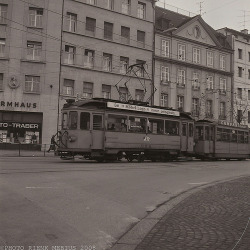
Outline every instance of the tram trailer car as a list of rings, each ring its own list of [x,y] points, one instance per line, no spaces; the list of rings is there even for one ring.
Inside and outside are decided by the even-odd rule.
[[[221,122],[217,122],[219,123],[203,120],[195,122],[195,145],[194,149],[196,158],[203,160],[208,159],[224,159],[228,160],[233,159],[244,160],[242,159],[250,158],[250,135],[248,127],[239,125],[228,124]]]
[[[172,160],[182,155],[188,154],[193,155],[194,140],[193,136],[194,126],[194,120],[186,113],[160,107],[150,107],[145,104],[139,105],[108,100],[90,99],[92,100],[79,101],[65,104],[62,110],[62,127],[58,151],[59,155],[63,158],[73,157],[77,155],[81,155],[87,159],[92,159],[101,162],[105,160],[111,161],[125,157],[129,161],[136,160],[141,161],[146,160],[158,161]]]

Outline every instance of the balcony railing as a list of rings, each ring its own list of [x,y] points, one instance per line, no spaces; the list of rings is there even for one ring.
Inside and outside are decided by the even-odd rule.
[[[83,64],[85,64],[82,66],[89,68],[94,68],[94,57],[90,56],[84,56]]]
[[[68,52],[64,52],[63,61],[65,64],[68,64],[73,65],[75,62],[74,63],[75,59],[74,61],[75,57],[75,54],[73,53]]]

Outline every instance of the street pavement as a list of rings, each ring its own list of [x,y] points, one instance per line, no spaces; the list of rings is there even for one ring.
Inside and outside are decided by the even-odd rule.
[[[205,249],[214,250],[250,250],[250,177],[243,177],[230,181],[204,187],[193,190],[194,193],[187,197],[184,196],[182,201],[173,204],[169,211],[162,217],[158,221],[136,247],[135,235],[133,231],[132,235],[128,233],[111,249],[128,250],[197,250]],[[157,219],[157,210],[155,216],[151,214],[143,221]],[[136,239],[140,241],[140,236]]]

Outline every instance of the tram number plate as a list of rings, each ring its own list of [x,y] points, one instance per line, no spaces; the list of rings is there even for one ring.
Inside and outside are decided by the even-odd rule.
[[[146,136],[144,137],[144,141],[150,141],[150,137]]]

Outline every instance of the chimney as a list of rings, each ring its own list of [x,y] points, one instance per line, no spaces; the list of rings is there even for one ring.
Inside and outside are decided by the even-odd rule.
[[[248,34],[248,29],[244,29],[240,31],[243,32],[241,33]]]

